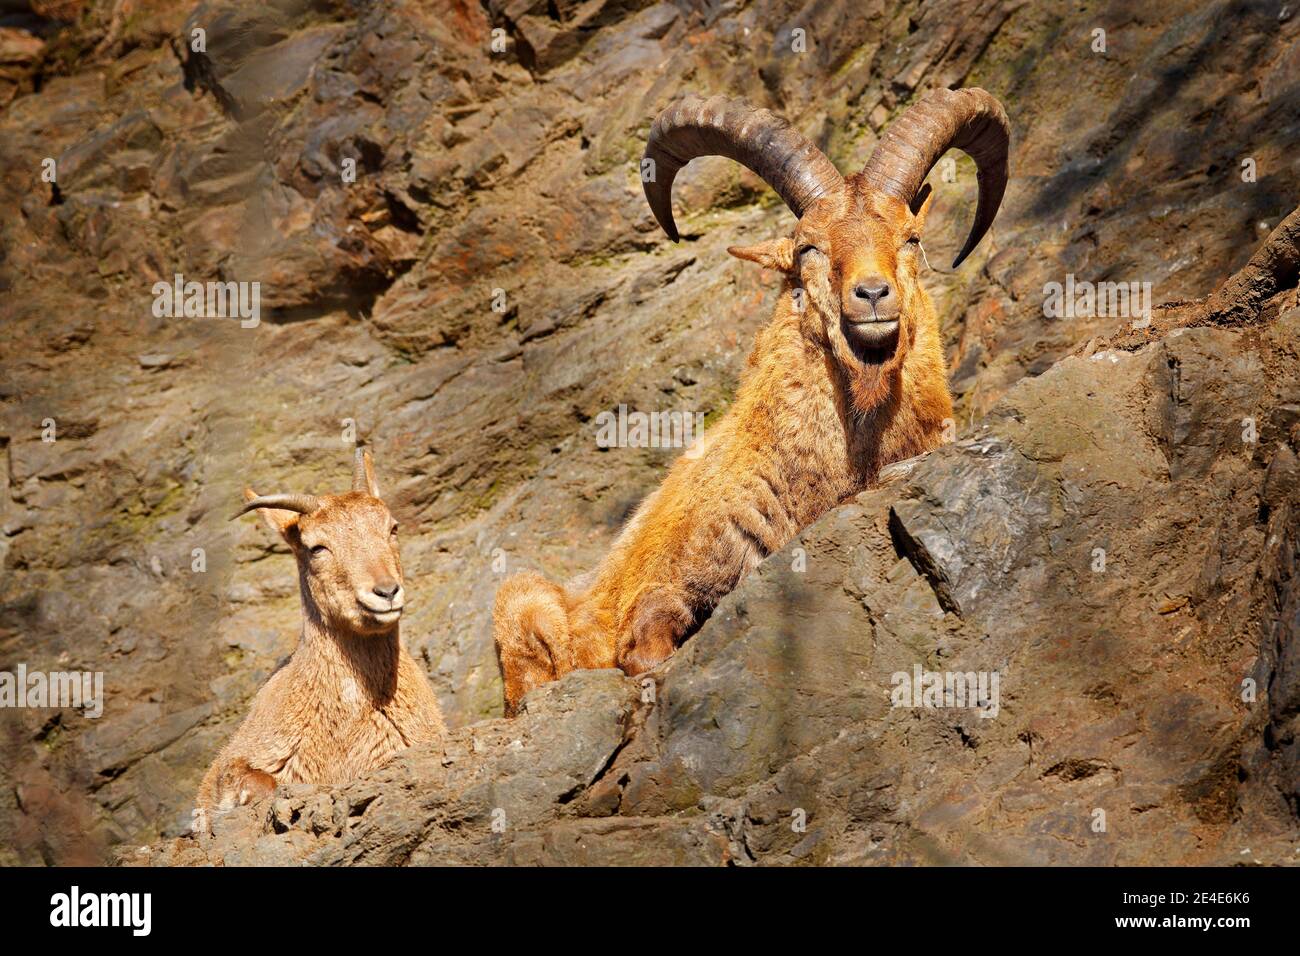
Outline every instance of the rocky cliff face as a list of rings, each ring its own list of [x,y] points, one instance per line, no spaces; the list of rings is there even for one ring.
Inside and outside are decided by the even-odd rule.
[[[445,746],[404,756],[374,778],[336,790],[297,786],[223,819],[212,841],[170,840],[122,854],[128,862],[889,862],[1170,863],[1294,861],[1300,782],[1296,477],[1300,414],[1300,316],[1291,269],[1242,313],[1204,302],[1293,208],[1300,188],[1300,27],[1274,3],[1171,3],[1137,14],[1126,4],[933,3],[350,2],[225,0],[185,6],[128,2],[5,5],[0,37],[4,337],[1,384],[0,668],[104,671],[105,712],[1,711],[0,854],[5,862],[80,862],[184,832],[200,774],[294,638],[299,608],[291,563],[260,525],[224,522],[241,489],[330,491],[343,484],[351,440],[370,443],[400,521],[412,608],[402,634],[427,671],[456,730]],[[865,161],[881,129],[924,88],[980,84],[1004,100],[1013,126],[1012,182],[995,230],[959,273],[932,272],[960,412],[956,439],[892,483],[825,517],[741,586],[649,685],[594,671],[537,692],[518,721],[501,721],[490,604],[502,575],[530,566],[558,579],[592,565],[675,451],[597,447],[594,417],[611,408],[721,414],[777,284],[723,249],[788,228],[790,216],[754,177],[719,159],[694,163],[679,179],[681,245],[661,239],[641,198],[637,164],[649,120],[679,90],[740,94],[788,115],[846,171]],[[152,288],[175,276],[260,283],[261,323],[155,316]],[[1043,288],[1077,280],[1152,283],[1152,326],[1131,332],[1132,316],[1045,316]],[[898,673],[997,674],[997,699],[975,708],[895,707]],[[950,262],[974,209],[974,171],[964,157],[934,184],[929,261]]]

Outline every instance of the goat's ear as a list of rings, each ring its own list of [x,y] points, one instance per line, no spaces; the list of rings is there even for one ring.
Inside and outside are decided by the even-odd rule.
[[[270,529],[288,540],[290,535],[290,529],[295,527],[300,516],[297,512],[281,509],[259,508],[258,513]],[[250,488],[246,487],[243,493],[246,502],[254,499],[259,496]]]
[[[913,214],[914,229],[919,234],[924,231],[926,219],[933,200],[933,192],[927,182],[918,193],[910,207]]]
[[[782,237],[750,246],[736,246],[728,247],[728,253],[737,258],[756,263],[765,268],[787,273],[793,272],[794,263],[794,242],[788,237]]]

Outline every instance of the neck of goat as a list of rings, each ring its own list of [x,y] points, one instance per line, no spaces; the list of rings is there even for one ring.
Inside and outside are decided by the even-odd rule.
[[[392,701],[397,691],[399,663],[401,653],[400,624],[396,623],[382,633],[360,634],[329,627],[310,597],[304,579],[302,587],[303,624],[299,645],[293,656],[292,665],[304,679],[319,687],[321,693],[350,693],[353,687],[375,709],[382,709]]]
[[[594,576],[591,587],[572,606],[576,632],[616,634],[614,647],[598,640],[577,640],[575,648],[601,648],[590,655],[577,654],[577,667],[619,666],[632,673],[662,657],[701,622],[742,577],[826,511],[871,485],[883,465],[921,453],[937,445],[943,419],[951,413],[932,306],[924,292],[916,307],[927,312],[906,359],[872,387],[878,403],[866,413],[853,409],[850,384],[823,344],[806,334],[787,285],[771,322],[757,337],[732,408],[707,434],[675,462],[661,487],[643,502]],[[657,644],[638,657],[637,643]]]

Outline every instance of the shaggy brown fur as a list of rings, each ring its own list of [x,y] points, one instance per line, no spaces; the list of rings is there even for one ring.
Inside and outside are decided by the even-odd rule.
[[[284,537],[297,559],[303,614],[302,638],[289,662],[258,692],[247,717],[204,776],[196,801],[196,831],[209,829],[209,813],[249,802],[288,782],[340,784],[373,770],[406,746],[440,739],[445,731],[439,705],[425,676],[402,645],[398,626],[405,600],[395,521],[380,498],[368,454],[360,460],[354,492],[314,499],[318,507],[306,514],[273,508],[259,508],[268,525]],[[249,503],[259,497],[249,488],[244,494]]]
[[[937,319],[929,297],[918,281],[922,258],[919,241],[929,203],[927,197],[915,215],[904,201],[875,191],[856,177],[811,207],[790,236],[729,252],[787,275],[772,322],[757,335],[734,405],[694,448],[675,461],[661,487],[645,500],[588,583],[568,590],[529,573],[505,581],[496,598],[494,628],[509,715],[529,690],[574,669],[617,667],[634,676],[662,662],[746,573],[830,508],[870,486],[882,467],[937,447],[952,409]],[[890,294],[874,302],[862,292],[877,288],[887,282]],[[877,323],[854,323],[874,307]]]

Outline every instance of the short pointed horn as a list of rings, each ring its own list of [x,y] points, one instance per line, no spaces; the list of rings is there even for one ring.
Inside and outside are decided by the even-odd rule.
[[[817,199],[843,185],[843,177],[820,149],[782,118],[765,109],[757,109],[741,99],[715,97],[705,100],[692,94],[660,112],[651,128],[644,156],[652,164],[642,166],[643,189],[656,220],[674,243],[680,239],[673,215],[671,201],[672,185],[679,170],[696,157],[721,155],[743,164],[769,184],[799,218]]]
[[[362,447],[357,446],[355,450],[353,475],[352,482],[352,491],[368,491],[368,483],[366,469],[365,452]]]
[[[242,508],[232,516],[231,521],[253,510],[264,508],[292,511],[302,514],[310,514],[320,507],[320,501],[316,496],[303,494],[281,494],[275,495],[260,496],[246,502]]]
[[[958,148],[969,154],[976,162],[979,194],[976,216],[966,243],[953,262],[954,269],[965,259],[991,227],[1003,197],[1008,178],[1010,131],[1005,111],[997,99],[979,87],[956,90],[933,90],[902,114],[888,128],[860,175],[862,179],[877,189],[912,203],[932,167],[949,148]]]

